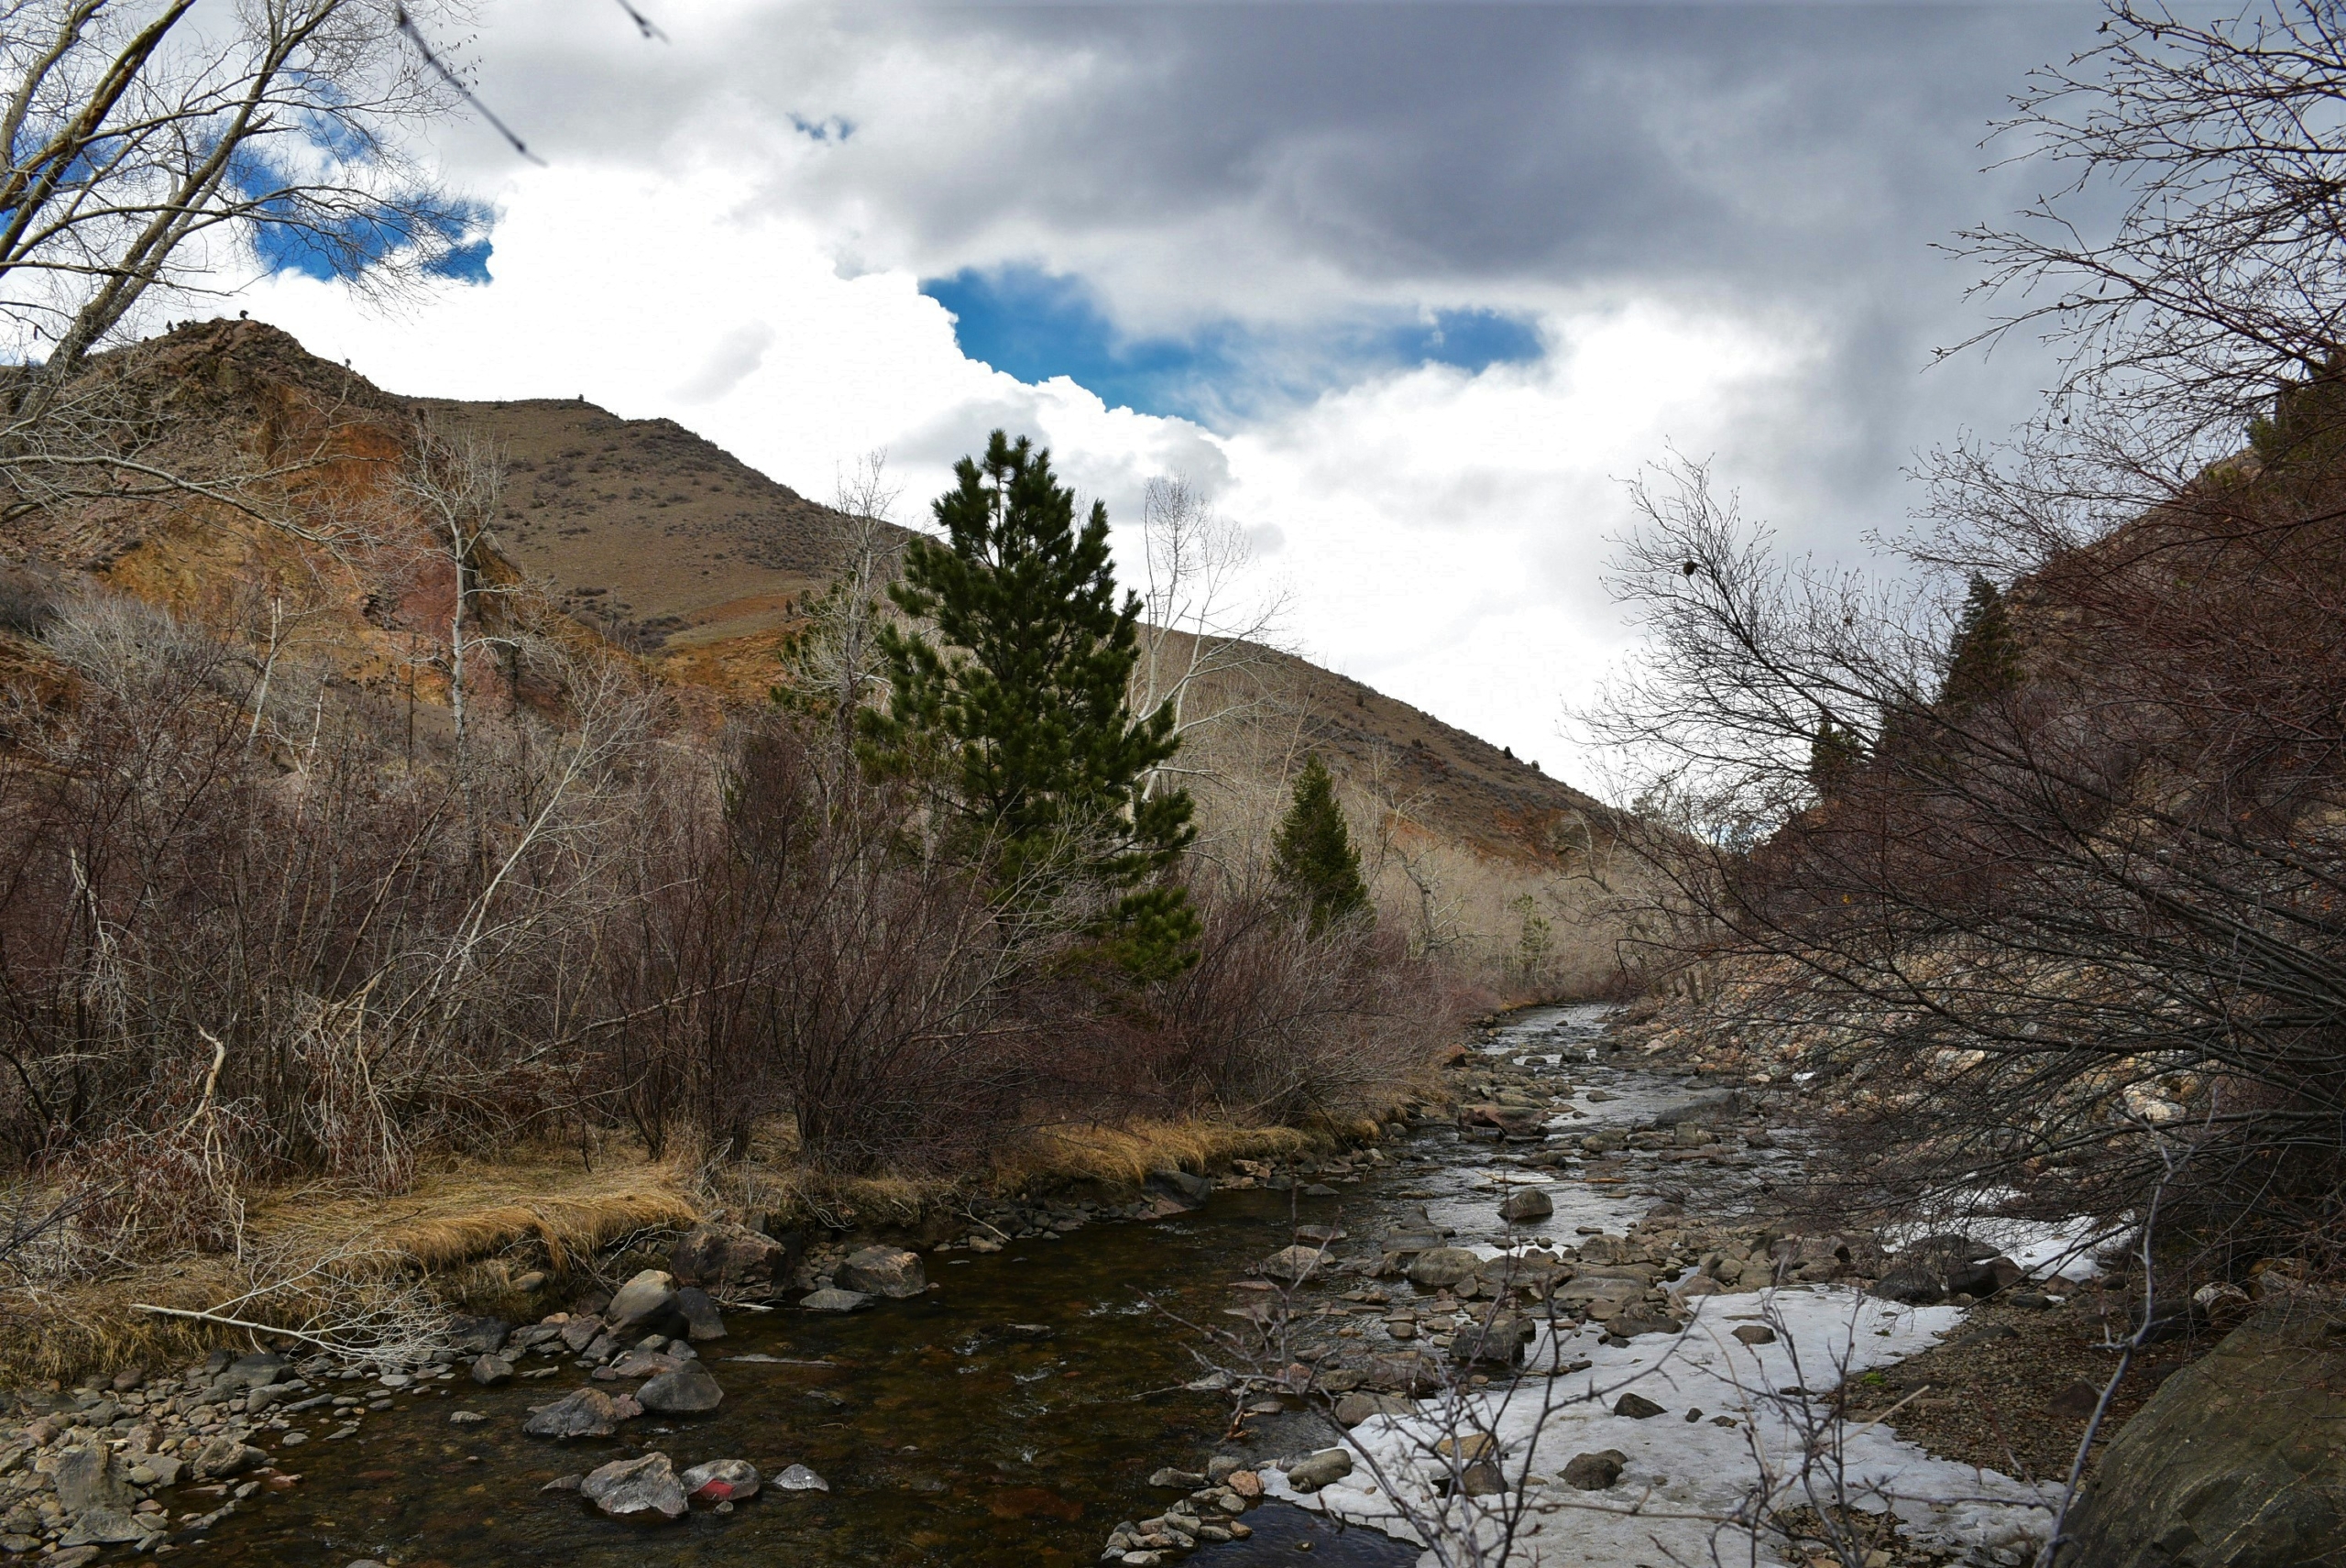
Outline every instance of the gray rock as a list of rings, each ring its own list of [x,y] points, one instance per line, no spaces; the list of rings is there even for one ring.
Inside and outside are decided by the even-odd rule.
[[[1562,1477],[1565,1484],[1578,1490],[1590,1491],[1607,1489],[1617,1484],[1626,1465],[1627,1456],[1618,1450],[1578,1453],[1563,1466]]]
[[[471,1380],[483,1387],[495,1387],[510,1381],[514,1374],[510,1363],[496,1355],[484,1354],[470,1363],[469,1373]]]
[[[1932,1305],[1941,1300],[1946,1293],[1935,1271],[1918,1265],[1902,1265],[1887,1271],[1872,1288],[1870,1293],[1878,1298],[1910,1305]]]
[[[1147,1185],[1175,1198],[1192,1204],[1202,1202],[1213,1191],[1212,1179],[1169,1168],[1149,1172]]]
[[[687,1497],[666,1453],[653,1451],[632,1460],[614,1461],[587,1473],[579,1488],[582,1495],[606,1514],[617,1519],[654,1515],[673,1520],[687,1511]]]
[[[1547,1193],[1537,1189],[1522,1189],[1510,1193],[1500,1205],[1500,1218],[1509,1223],[1520,1223],[1551,1218],[1554,1212],[1552,1201]]]
[[[103,1547],[92,1544],[64,1549],[50,1557],[41,1560],[41,1568],[83,1568],[101,1554]]]
[[[215,1379],[215,1388],[225,1383],[242,1390],[258,1389],[292,1375],[289,1357],[272,1353],[261,1353],[238,1357],[228,1365]]]
[[[686,1364],[684,1360],[663,1352],[658,1353],[637,1349],[625,1352],[607,1366],[597,1370],[594,1375],[598,1379],[611,1379],[657,1376],[681,1370]]]
[[[665,1271],[646,1269],[632,1277],[618,1290],[602,1314],[605,1324],[614,1333],[624,1338],[668,1314],[674,1306],[676,1289],[674,1278]]]
[[[494,1354],[501,1349],[511,1331],[511,1325],[500,1319],[484,1316],[458,1316],[452,1319],[450,1324],[450,1347],[462,1358]]]
[[[52,1475],[60,1505],[69,1513],[77,1514],[92,1508],[107,1508],[127,1510],[135,1501],[124,1465],[107,1450],[102,1446],[68,1448],[57,1459]]]
[[[1412,1284],[1428,1288],[1438,1288],[1455,1285],[1476,1275],[1483,1260],[1468,1249],[1444,1246],[1420,1253],[1407,1273]]]
[[[679,1483],[688,1498],[709,1502],[739,1502],[752,1497],[759,1491],[761,1478],[755,1467],[744,1460],[723,1459],[695,1465],[681,1474]]]
[[[1258,1266],[1261,1273],[1268,1277],[1292,1283],[1299,1282],[1321,1267],[1327,1262],[1327,1255],[1320,1247],[1296,1245],[1282,1249],[1263,1261]]]
[[[846,1312],[860,1310],[872,1304],[874,1299],[872,1295],[857,1291],[831,1288],[813,1291],[798,1303],[805,1310],[819,1311]]]
[[[1205,1475],[1166,1466],[1152,1474],[1148,1479],[1148,1485],[1155,1487],[1189,1491],[1202,1487],[1208,1482]]]
[[[704,1223],[695,1227],[679,1239],[671,1255],[671,1270],[681,1287],[714,1288],[729,1293],[769,1288],[786,1281],[797,1257],[793,1249],[762,1233],[731,1224]]]
[[[1417,1408],[1415,1401],[1398,1395],[1356,1391],[1342,1396],[1335,1403],[1332,1414],[1338,1423],[1349,1429],[1379,1415],[1406,1415],[1413,1413]]]
[[[1319,1452],[1288,1467],[1286,1474],[1290,1486],[1299,1492],[1314,1492],[1351,1474],[1354,1465],[1351,1453],[1341,1448],[1332,1448]]]
[[[1530,1321],[1512,1312],[1499,1312],[1484,1321],[1480,1317],[1457,1332],[1452,1345],[1452,1355],[1464,1365],[1507,1366],[1518,1364],[1526,1343],[1535,1332]]]
[[[2110,1442],[2069,1519],[2062,1568],[2297,1568],[2336,1561],[2337,1545],[2346,1539],[2346,1448],[2339,1441],[2346,1406],[2346,1332],[2313,1304],[2286,1303],[2264,1310],[2222,1340],[2209,1355],[2173,1374]]]
[[[195,1479],[206,1481],[228,1478],[266,1462],[268,1456],[262,1450],[246,1445],[237,1436],[224,1433],[206,1442],[194,1457],[190,1468]]]
[[[694,1365],[656,1376],[643,1385],[634,1397],[645,1411],[664,1415],[702,1414],[717,1409],[725,1396],[714,1377],[705,1370]]]
[[[580,1354],[606,1333],[603,1320],[595,1314],[577,1314],[559,1326],[558,1337],[566,1349]]]
[[[555,1439],[609,1436],[620,1418],[611,1397],[595,1388],[581,1388],[551,1404],[535,1408],[522,1428],[526,1435]]]
[[[1631,1419],[1643,1420],[1664,1414],[1664,1408],[1633,1392],[1626,1392],[1618,1398],[1613,1408],[1613,1414]]]
[[[1424,1352],[1406,1350],[1378,1354],[1368,1357],[1362,1369],[1368,1384],[1375,1387],[1412,1395],[1426,1395],[1443,1387],[1448,1378],[1442,1361]]]
[[[580,1473],[573,1473],[557,1477],[546,1483],[539,1489],[541,1493],[564,1492],[576,1493],[581,1489],[586,1475]]]
[[[674,1308],[686,1324],[688,1340],[696,1342],[706,1342],[728,1337],[722,1317],[715,1302],[706,1291],[696,1287],[685,1287],[677,1289]]]
[[[839,1289],[905,1299],[924,1292],[926,1283],[919,1257],[906,1250],[871,1245],[850,1255],[836,1272],[835,1282]]]
[[[817,1490],[827,1492],[830,1489],[823,1478],[804,1464],[793,1464],[770,1478],[770,1485],[775,1489],[786,1491]]]
[[[279,1405],[291,1402],[297,1399],[301,1391],[296,1386],[289,1384],[273,1384],[252,1389],[247,1396],[246,1412],[252,1415],[259,1415]]]
[[[69,1548],[83,1546],[126,1543],[143,1540],[148,1533],[128,1513],[111,1507],[97,1507],[82,1513],[61,1540],[60,1545]]]
[[[1747,1345],[1757,1346],[1774,1343],[1777,1337],[1772,1328],[1762,1324],[1744,1324],[1733,1330],[1733,1337]]]

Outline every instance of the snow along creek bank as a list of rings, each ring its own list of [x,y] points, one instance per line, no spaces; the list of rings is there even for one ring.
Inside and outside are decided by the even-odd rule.
[[[1231,1479],[1263,1496],[1422,1545],[1430,1529],[1447,1541],[1419,1563],[1497,1562],[1506,1519],[1514,1519],[1509,1562],[1554,1567],[1709,1563],[1788,1563],[1782,1538],[1740,1529],[1760,1492],[1785,1508],[1836,1499],[1899,1521],[1875,1567],[1909,1563],[2018,1563],[2031,1559],[2047,1527],[2050,1493],[1995,1472],[1933,1457],[1874,1417],[1835,1418],[1835,1390],[1941,1342],[1963,1321],[1971,1295],[1919,1306],[1870,1293],[1901,1265],[1869,1237],[1786,1237],[1755,1219],[1797,1156],[1742,1099],[1608,1062],[1601,1008],[1554,1008],[1518,1014],[1493,1031],[1461,1069],[1462,1122],[1497,1124],[1417,1147],[1420,1208],[1298,1235],[1321,1264],[1291,1290],[1280,1278],[1304,1259],[1274,1256],[1241,1314],[1283,1320],[1296,1363],[1281,1376],[1236,1332],[1229,1365],[1244,1420],[1189,1501],[1112,1533],[1102,1559],[1141,1568],[1181,1556],[1184,1522],[1211,1519]],[[1936,1258],[1939,1287],[2058,1293],[2057,1269],[2090,1270],[2072,1238],[2006,1224],[1993,1240],[2004,1256]],[[1337,1426],[1306,1415],[1292,1386],[1308,1380]],[[1232,1562],[1237,1548],[1207,1546],[1190,1562]]]

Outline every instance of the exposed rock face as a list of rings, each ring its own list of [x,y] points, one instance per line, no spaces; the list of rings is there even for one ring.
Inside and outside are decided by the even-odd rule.
[[[871,1245],[848,1255],[834,1277],[839,1289],[903,1299],[921,1294],[927,1285],[918,1255],[900,1249]]]
[[[95,1507],[128,1510],[135,1499],[119,1463],[103,1446],[69,1449],[58,1459],[53,1479],[60,1505],[71,1513],[79,1513]]]
[[[654,1451],[633,1460],[614,1462],[589,1472],[581,1484],[580,1492],[607,1515],[618,1518],[656,1516],[673,1520],[687,1511],[686,1495],[666,1453]]]
[[[2058,1568],[2303,1568],[2337,1561],[2346,1532],[2346,1332],[2330,1332],[2341,1319],[2301,1301],[2269,1307],[2225,1339],[2211,1354],[2169,1377],[2110,1442],[2068,1521]]]

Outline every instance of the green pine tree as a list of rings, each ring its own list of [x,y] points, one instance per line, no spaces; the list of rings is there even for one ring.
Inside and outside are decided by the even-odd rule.
[[[1959,705],[1994,697],[2016,689],[2023,679],[2023,665],[2002,595],[1985,576],[1972,575],[1967,600],[1951,640],[1940,702]]]
[[[1854,729],[1838,724],[1829,711],[1821,711],[1818,729],[1813,739],[1808,773],[1810,784],[1821,798],[1830,798],[1839,792],[1865,757],[1864,737]]]
[[[1308,758],[1294,787],[1292,802],[1274,839],[1272,867],[1278,883],[1308,910],[1311,930],[1316,934],[1333,923],[1369,910],[1368,894],[1361,876],[1358,853],[1351,842],[1347,823],[1335,796],[1332,776],[1316,753]]]
[[[1079,531],[1072,491],[1058,486],[1046,451],[994,432],[981,462],[965,457],[956,467],[958,485],[933,506],[947,541],[912,540],[891,598],[914,625],[881,627],[876,641],[891,694],[887,707],[859,716],[865,759],[876,771],[926,780],[937,793],[958,831],[1005,898],[1039,902],[1084,876],[1116,892],[1119,901],[1098,932],[1112,957],[1142,980],[1174,974],[1192,960],[1200,926],[1181,887],[1162,880],[1194,838],[1191,798],[1179,789],[1147,794],[1142,781],[1178,749],[1169,707],[1136,718],[1127,707],[1127,678],[1136,660],[1137,597],[1117,599],[1104,507],[1095,502]],[[933,622],[935,641],[918,628]]]

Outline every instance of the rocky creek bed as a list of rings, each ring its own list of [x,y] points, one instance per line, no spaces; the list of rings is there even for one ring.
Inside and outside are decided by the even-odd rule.
[[[144,1554],[250,1564],[850,1563],[1241,1564],[1277,1559],[1403,1564],[1419,1557],[1373,1464],[1336,1462],[1342,1420],[1398,1491],[1439,1489],[1414,1459],[1447,1397],[1484,1401],[1501,1486],[1523,1487],[1546,1563],[1653,1563],[1659,1515],[1716,1512],[1754,1446],[1778,1443],[1790,1411],[1852,1397],[1838,1387],[1945,1340],[1977,1291],[2052,1310],[2068,1287],[2041,1290],[2015,1264],[1948,1241],[1891,1259],[1863,1236],[1788,1236],[1764,1216],[1800,1157],[1759,1100],[1632,1065],[1602,1035],[1606,1008],[1539,1008],[1505,1020],[1453,1071],[1458,1109],[1318,1162],[1163,1175],[1146,1194],[971,1206],[966,1233],[923,1255],[835,1237],[801,1255],[751,1232],[696,1232],[661,1269],[530,1325],[466,1321],[440,1354],[396,1369],[258,1354],[28,1397],[0,1433],[0,1552],[60,1568]],[[1901,1510],[1909,1530],[1884,1536],[1880,1563],[2017,1562],[2028,1538],[2027,1488],[1995,1473],[1935,1459],[1872,1426],[1858,1459],[1888,1485],[1942,1500]],[[1206,1347],[1198,1327],[1255,1335],[1279,1320],[1278,1365]]]

